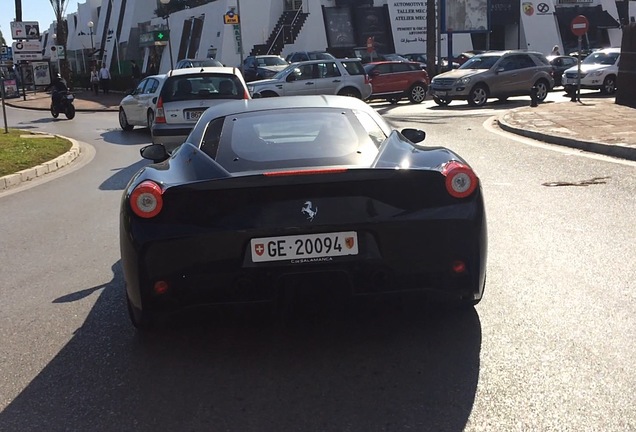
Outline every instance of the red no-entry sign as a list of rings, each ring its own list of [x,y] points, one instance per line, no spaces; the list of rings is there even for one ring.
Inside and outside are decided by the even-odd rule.
[[[588,31],[589,27],[589,22],[587,18],[583,15],[577,15],[572,21],[570,27],[573,34],[580,37],[584,35]]]

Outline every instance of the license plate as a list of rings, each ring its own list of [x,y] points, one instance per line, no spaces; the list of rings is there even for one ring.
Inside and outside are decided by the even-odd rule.
[[[313,234],[252,239],[250,244],[252,262],[262,262],[292,260],[299,260],[303,262],[311,262],[317,259],[339,256],[354,255],[358,254],[357,232],[336,232],[332,233]]]
[[[186,119],[189,120],[198,120],[201,116],[203,113],[203,111],[187,111],[186,114]]]
[[[434,90],[433,93],[434,95],[439,96],[446,96],[448,93],[448,91]]]

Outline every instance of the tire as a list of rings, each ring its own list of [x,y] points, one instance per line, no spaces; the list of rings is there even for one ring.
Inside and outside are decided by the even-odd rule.
[[[601,92],[602,94],[611,95],[615,93],[616,91],[616,77],[612,75],[609,75],[604,79],[603,84],[601,88]]]
[[[58,118],[59,114],[59,113],[51,103],[50,110],[51,114],[53,117],[54,118]]]
[[[133,326],[139,330],[146,331],[151,330],[155,328],[155,322],[154,315],[148,311],[141,310],[132,305],[129,298],[126,293],[126,300],[129,317]]]
[[[535,85],[537,89],[537,98],[538,102],[543,102],[546,98],[550,90],[547,82],[543,80],[540,80],[535,83]]]
[[[75,109],[74,105],[70,104],[69,103],[65,111],[65,116],[70,120],[74,118],[76,113],[76,109]]]
[[[263,98],[272,97],[276,97],[280,96],[276,93],[272,91],[265,91],[261,93],[261,95]]]
[[[479,84],[472,88],[468,96],[467,100],[469,105],[475,107],[480,107],[486,104],[489,95],[487,88],[483,85]]]
[[[449,105],[452,100],[451,98],[442,98],[435,96],[434,95],[433,99],[435,103],[439,106],[445,106]]]
[[[361,99],[361,95],[357,90],[353,88],[348,87],[343,89],[337,94],[343,96],[354,97],[360,99]]]
[[[416,83],[409,88],[408,94],[408,98],[410,102],[414,104],[418,104],[422,103],[425,99],[427,94],[427,87],[420,83]]]
[[[119,113],[119,123],[122,130],[126,131],[130,131],[133,129],[133,125],[130,125],[127,120],[127,117],[123,108],[120,108]]]
[[[154,112],[151,110],[149,110],[147,114],[147,125],[148,129],[152,129],[151,128],[154,123],[154,117],[155,119]]]

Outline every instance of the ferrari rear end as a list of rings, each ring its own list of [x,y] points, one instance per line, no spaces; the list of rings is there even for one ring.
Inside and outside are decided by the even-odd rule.
[[[148,180],[133,182],[123,198],[121,217],[121,249],[131,317],[137,326],[145,326],[154,316],[198,305],[232,303],[277,302],[291,293],[297,297],[324,292],[325,296],[353,296],[390,295],[415,291],[433,293],[465,304],[476,304],[481,299],[485,281],[487,238],[484,204],[479,180],[470,167],[460,161],[450,160],[433,169],[389,169],[332,167],[273,171],[172,185]]]

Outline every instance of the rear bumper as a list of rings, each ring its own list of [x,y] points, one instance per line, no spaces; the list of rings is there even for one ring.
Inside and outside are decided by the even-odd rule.
[[[487,237],[485,215],[482,207],[462,213],[471,215],[469,219],[456,219],[449,214],[447,218],[424,221],[404,221],[383,226],[361,225],[357,227],[360,249],[360,255],[334,258],[330,260],[307,263],[273,262],[267,263],[252,263],[249,254],[250,238],[261,237],[266,233],[242,231],[202,232],[198,235],[175,237],[172,230],[170,237],[135,244],[127,232],[121,232],[122,260],[129,298],[136,307],[167,312],[196,305],[234,303],[276,302],[291,289],[299,296],[311,289],[313,293],[322,289],[327,296],[334,292],[347,296],[382,295],[416,291],[431,292],[458,299],[481,299],[485,280]],[[170,288],[166,294],[156,295],[151,291],[155,281],[166,281]],[[465,263],[466,271],[462,273],[453,272],[453,263],[459,260]],[[170,228],[157,226],[155,234],[146,232],[142,237],[155,238],[157,233],[170,232]],[[324,232],[348,230],[352,227],[322,227]],[[140,227],[132,227],[132,232],[138,231]]]
[[[151,129],[152,143],[155,144],[163,144],[170,153],[173,150],[184,142],[192,130],[194,125],[185,128],[183,124],[173,125],[162,123],[154,123]]]

